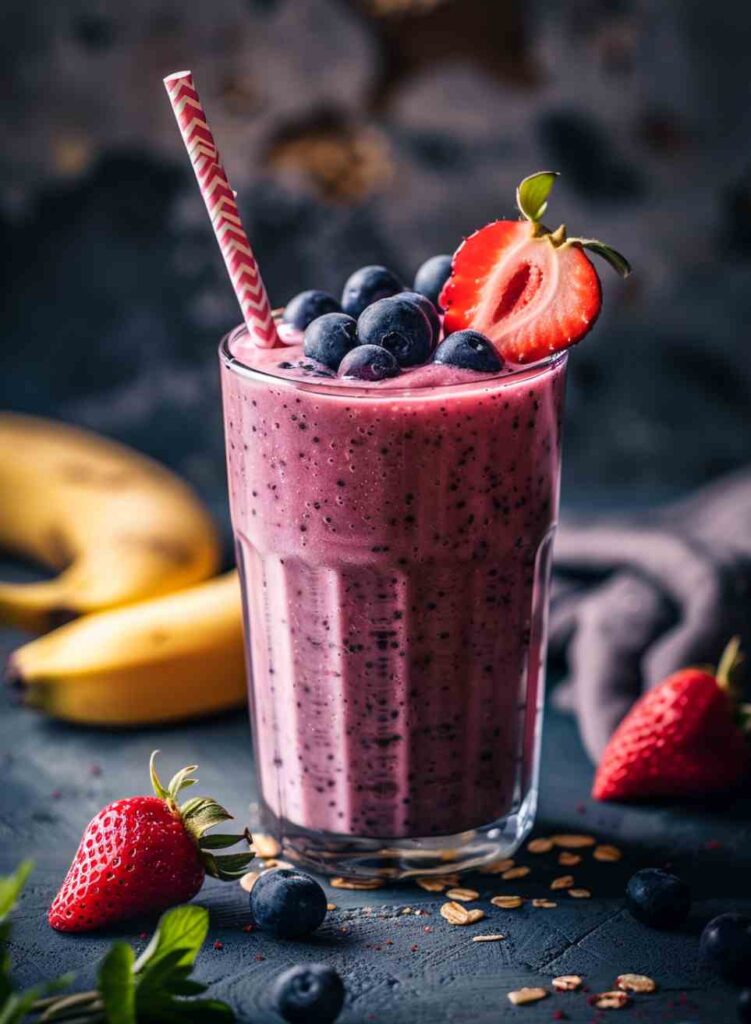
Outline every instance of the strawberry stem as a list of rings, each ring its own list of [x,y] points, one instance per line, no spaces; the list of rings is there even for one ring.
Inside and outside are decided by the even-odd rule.
[[[731,694],[736,688],[735,676],[738,668],[743,660],[743,655],[740,650],[741,642],[740,637],[736,635],[729,640],[720,658],[715,675],[720,688]]]

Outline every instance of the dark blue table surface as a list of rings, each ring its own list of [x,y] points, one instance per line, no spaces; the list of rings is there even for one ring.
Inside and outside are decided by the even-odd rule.
[[[516,1019],[531,1024],[552,1020],[559,1008],[579,1024],[606,1019],[589,1006],[586,994],[556,994],[533,1006],[512,1008],[506,993],[525,985],[546,985],[557,974],[581,973],[592,992],[611,988],[620,972],[646,973],[660,984],[656,995],[638,997],[623,1020],[684,1024],[726,1024],[735,1020],[736,991],[710,976],[697,962],[698,935],[707,918],[731,908],[751,911],[749,799],[735,799],[713,807],[631,807],[596,804],[588,799],[592,769],[580,746],[572,721],[548,710],[543,753],[541,810],[536,834],[567,831],[591,833],[624,849],[624,859],[618,864],[597,864],[587,852],[581,866],[563,870],[551,855],[519,857],[533,867],[529,878],[511,883],[479,876],[469,882],[481,891],[488,920],[469,928],[450,926],[438,914],[442,899],[408,884],[368,893],[327,889],[335,908],[318,934],[306,941],[284,942],[241,930],[248,920],[246,897],[238,885],[209,882],[197,899],[211,909],[211,937],[198,961],[198,975],[211,984],[212,992],[230,1001],[243,1021],[268,1024],[278,1020],[268,1004],[268,985],[282,968],[303,960],[322,960],[337,966],[346,980],[348,997],[341,1024],[370,1021],[379,1024],[487,1024]],[[10,870],[21,857],[33,857],[37,866],[15,917],[11,954],[18,980],[28,984],[74,969],[82,986],[89,983],[112,934],[69,936],[54,933],[44,916],[88,819],[109,800],[148,790],[146,766],[150,750],[160,748],[164,773],[190,762],[199,762],[201,787],[242,817],[255,796],[251,748],[245,714],[168,729],[111,733],[64,726],[12,705],[4,693],[0,699],[0,750],[3,754],[3,783],[0,787],[0,870]],[[624,909],[622,896],[626,877],[637,867],[670,862],[692,882],[695,908],[687,927],[678,933],[657,933],[633,921]],[[569,870],[594,894],[588,901],[557,894],[556,909],[496,910],[485,897],[502,891],[548,897],[550,879]],[[141,949],[153,922],[144,921],[118,931]],[[471,943],[473,933],[500,932],[508,936],[502,943]],[[3,654],[21,637],[5,633]]]

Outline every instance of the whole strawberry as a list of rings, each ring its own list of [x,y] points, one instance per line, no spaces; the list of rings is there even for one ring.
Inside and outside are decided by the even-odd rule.
[[[159,912],[168,907],[190,900],[202,886],[206,874],[227,880],[239,877],[252,857],[250,853],[215,857],[210,851],[250,839],[250,835],[206,835],[207,830],[232,816],[211,798],[192,798],[180,807],[177,802],[178,794],[198,780],[191,777],[197,766],[190,766],[177,772],[165,790],[156,772],[154,751],[150,760],[150,773],[155,796],[138,796],[113,802],[97,814],[88,825],[65,879],[49,910],[48,921],[57,930],[71,932],[92,930],[145,913]]]
[[[722,791],[737,785],[750,769],[751,759],[745,731],[749,708],[739,705],[732,675],[740,661],[738,638],[733,638],[723,654],[717,672],[701,668],[686,668],[673,674],[637,701],[613,734],[604,752],[595,777],[592,796],[601,800],[635,800],[652,797],[690,797]]]

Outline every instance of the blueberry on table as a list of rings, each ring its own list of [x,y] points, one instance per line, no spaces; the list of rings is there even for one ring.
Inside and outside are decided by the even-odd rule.
[[[451,272],[452,256],[448,255],[436,255],[424,262],[417,271],[414,282],[414,291],[420,293],[436,305],[441,291]]]
[[[400,373],[400,368],[394,356],[386,349],[376,345],[360,345],[349,352],[342,361],[339,368],[339,376],[346,379],[373,381],[377,381],[396,376]]]
[[[441,321],[438,311],[432,301],[419,293],[414,291],[407,291],[400,293],[399,298],[405,299],[414,303],[419,306],[430,322],[433,333],[433,344],[435,345],[440,337],[441,327]]]
[[[436,350],[433,356],[433,362],[479,372],[499,372],[504,366],[503,361],[487,338],[479,332],[471,330],[461,330],[448,335]]]
[[[249,898],[250,909],[253,921],[256,925],[280,938],[297,938],[308,935],[317,929],[326,917],[327,901],[323,889],[311,876],[293,869],[276,869],[262,873],[253,886]]]
[[[739,984],[748,984],[751,980],[751,916],[737,913],[725,913],[711,920],[703,930],[700,942],[700,955],[702,960],[725,980]]]
[[[345,313],[357,318],[367,306],[380,299],[395,295],[403,290],[403,284],[392,272],[385,267],[377,265],[363,267],[353,273],[346,282],[342,294],[341,306]]]
[[[654,928],[671,929],[679,927],[686,921],[691,905],[691,896],[689,886],[675,875],[661,869],[649,868],[636,872],[629,880],[626,890],[626,905],[631,915],[639,921]]]
[[[327,313],[312,321],[304,332],[303,346],[304,354],[336,370],[344,356],[358,343],[356,321],[351,317],[343,313]]]
[[[327,313],[341,312],[341,307],[338,301],[329,293],[319,290],[307,290],[300,293],[288,302],[283,314],[283,321],[289,324],[301,331],[305,330],[313,320]]]
[[[280,1016],[291,1024],[331,1024],[339,1014],[344,1003],[345,991],[341,977],[333,968],[323,964],[310,963],[292,967],[283,972],[273,984],[272,993],[273,1002]]]
[[[400,366],[405,367],[418,365],[427,361],[432,349],[433,329],[426,315],[415,302],[399,296],[381,299],[370,305],[360,316],[357,322],[358,336],[361,344],[381,346],[393,354]]]
[[[737,1013],[739,1021],[743,1024],[751,1024],[751,988],[742,991],[739,997],[737,1007]]]

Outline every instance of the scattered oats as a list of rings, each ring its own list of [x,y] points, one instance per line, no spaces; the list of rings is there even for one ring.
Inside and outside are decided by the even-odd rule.
[[[275,838],[269,835],[261,833],[253,833],[252,842],[252,849],[257,856],[263,859],[274,858],[278,856],[281,851],[281,846]]]
[[[599,845],[594,848],[593,855],[595,860],[603,862],[618,862],[622,857],[622,853],[617,847],[610,845]]]
[[[451,900],[457,900],[462,902],[473,901],[479,899],[479,893],[475,890],[467,888],[452,888],[446,892],[446,897]]]
[[[491,898],[490,902],[492,905],[501,909],[515,909],[521,907],[524,901],[523,898],[517,895],[498,895]]]
[[[485,865],[479,869],[479,873],[485,875],[494,875],[501,874],[514,866],[515,862],[513,858],[505,858]]]
[[[401,908],[400,912],[399,910],[400,915],[409,915],[413,913],[413,909],[409,906],[408,906]]]
[[[555,878],[550,885],[550,889],[553,890],[570,889],[574,884],[574,877],[571,875],[566,875]]]
[[[440,914],[449,924],[456,925],[470,925],[485,918],[485,912],[479,909],[469,909],[457,902],[452,902],[443,903],[440,909]]]
[[[335,903],[329,902],[326,904],[327,911],[333,911],[337,909],[337,905]]]
[[[526,987],[519,990],[508,993],[508,998],[511,1003],[516,1006],[520,1006],[537,1002],[547,997],[548,993],[546,989],[539,987]]]
[[[502,934],[486,934],[472,937],[472,942],[489,942],[500,941],[505,940],[506,936]]]
[[[561,834],[550,837],[555,846],[567,849],[580,849],[596,845],[596,840],[593,836],[574,834]]]
[[[250,871],[242,876],[240,879],[240,885],[244,891],[249,893],[261,873],[257,871]]]
[[[513,867],[505,871],[501,875],[502,880],[511,880],[523,878],[529,875],[531,869],[526,866],[519,866],[517,867]]]
[[[568,891],[568,895],[573,898],[578,899],[586,899],[591,898],[591,891],[585,888],[570,888]]]
[[[422,876],[414,878],[416,885],[427,892],[441,892],[446,888],[447,884],[445,880],[439,877]]]
[[[280,868],[289,869],[293,869],[294,865],[286,861],[273,858],[269,858],[264,861],[262,870],[278,869]]]
[[[531,840],[527,845],[527,851],[532,854],[542,854],[550,852],[553,848],[553,841],[549,838],[542,837]]]
[[[616,984],[617,988],[625,992],[646,993],[652,993],[656,991],[657,985],[653,979],[647,976],[635,974],[622,974],[616,980]]]
[[[537,898],[532,900],[532,906],[536,908],[540,908],[549,909],[556,908],[558,904],[556,902],[543,898]]]
[[[568,851],[564,851],[559,854],[558,863],[562,866],[575,866],[582,862],[582,856]]]
[[[384,886],[384,881],[380,879],[365,879],[355,878],[335,877],[330,880],[330,885],[335,888],[351,890],[360,890],[365,891],[378,889]]]
[[[597,994],[591,998],[590,1002],[592,1006],[598,1009],[619,1009],[627,1007],[631,1002],[630,998],[624,991],[610,991]]]
[[[569,975],[553,978],[551,983],[554,989],[558,991],[577,991],[583,985],[583,977],[575,975]]]

